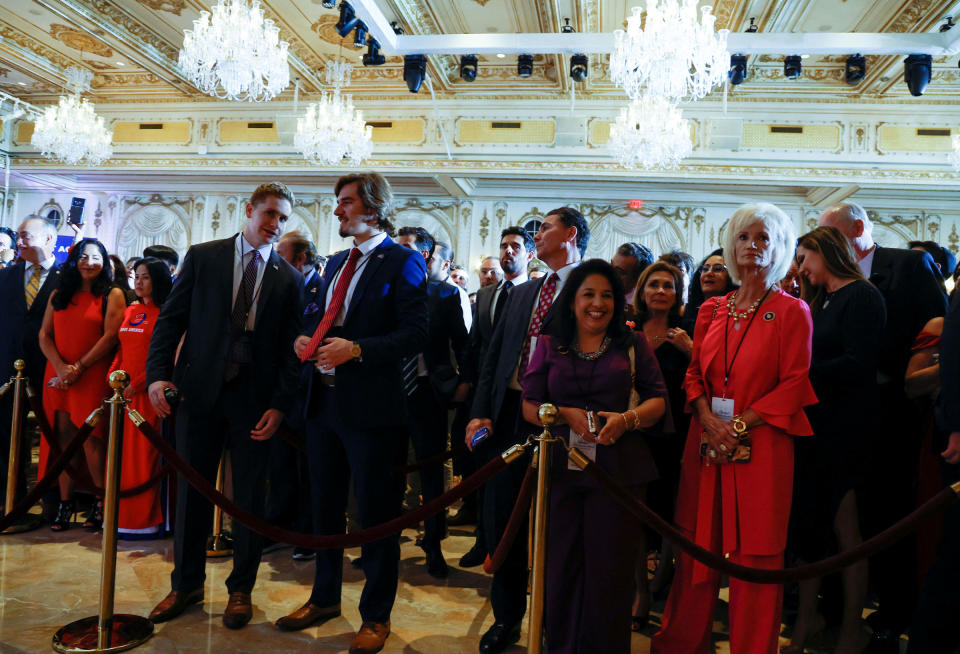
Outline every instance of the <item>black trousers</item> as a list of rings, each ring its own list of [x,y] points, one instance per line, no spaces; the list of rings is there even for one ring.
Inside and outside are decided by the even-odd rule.
[[[415,456],[417,461],[440,454],[446,450],[447,442],[447,409],[437,398],[432,389],[427,377],[419,377],[413,393],[409,399],[410,423],[409,433]],[[444,490],[444,465],[442,461],[418,470],[423,502],[426,503],[442,495]],[[439,549],[441,540],[446,536],[445,511],[424,521],[424,532],[423,545],[425,549]]]
[[[225,446],[229,452],[232,471],[234,502],[258,516],[263,516],[266,482],[266,470],[271,441],[254,441],[249,434],[263,414],[249,401],[247,388],[250,377],[242,373],[237,379],[224,384],[219,400],[211,412],[204,414],[192,413],[187,400],[179,407],[176,418],[176,444],[178,452],[210,482],[215,480],[222,450]],[[213,506],[182,478],[178,477],[176,515],[174,535],[174,568],[171,578],[172,589],[186,591],[202,586],[205,579],[206,541],[212,530]],[[263,547],[262,537],[235,522],[232,533],[234,543],[233,568],[226,580],[227,592],[252,592]]]
[[[303,533],[312,533],[312,515],[310,503],[310,485],[308,469],[307,455],[277,434],[270,441],[270,453],[267,476],[268,482],[265,516],[269,523]],[[306,443],[305,429],[289,429],[293,436],[301,442]]]
[[[402,496],[401,474],[397,466],[401,452],[405,452],[407,435],[405,426],[364,430],[350,425],[340,419],[336,387],[314,390],[316,413],[307,423],[308,454],[311,482],[314,529],[321,535],[343,534],[346,526],[345,514],[351,477],[358,508],[361,528],[376,526],[400,515]],[[362,620],[384,623],[389,620],[397,592],[400,554],[399,534],[395,533],[375,542],[362,546],[362,566],[366,581],[358,604]],[[323,607],[340,603],[343,572],[343,549],[317,552],[315,578],[310,602]]]
[[[528,562],[527,533],[529,520],[525,519],[512,546],[498,571],[493,575],[490,598],[496,622],[501,622],[512,625],[520,622],[525,614],[527,599],[527,568]],[[524,475],[529,464],[529,456],[522,456],[491,479],[485,486],[482,497],[481,518],[486,549],[492,557],[503,535],[517,499]],[[477,447],[475,451],[485,464],[513,444],[523,442],[528,434],[537,430],[525,424],[520,417],[521,404],[519,391],[507,391],[500,414],[495,421],[493,435]]]

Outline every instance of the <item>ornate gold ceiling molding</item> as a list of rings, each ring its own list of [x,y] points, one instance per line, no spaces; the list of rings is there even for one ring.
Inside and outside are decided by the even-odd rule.
[[[78,51],[94,54],[102,57],[109,58],[114,57],[114,52],[108,45],[73,27],[56,23],[52,23],[49,28],[49,32],[51,36],[67,46]]]
[[[168,12],[179,16],[186,7],[186,3],[185,0],[137,0],[138,3],[154,10]]]
[[[11,26],[5,23],[0,25],[0,36],[11,41],[17,45],[37,55],[45,58],[57,65],[64,68],[80,63],[79,61],[69,58]]]
[[[137,20],[108,0],[75,0],[78,4],[85,7],[89,10],[100,14],[101,20],[106,17],[116,25],[122,28],[132,36],[151,46],[174,62],[178,59],[179,46],[175,46],[159,36],[151,30],[143,23]]]

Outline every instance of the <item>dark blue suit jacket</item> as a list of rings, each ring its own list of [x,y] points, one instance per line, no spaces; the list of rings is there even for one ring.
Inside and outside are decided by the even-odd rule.
[[[46,359],[40,349],[38,335],[50,294],[59,285],[60,265],[56,263],[48,275],[29,310],[27,309],[24,289],[26,264],[22,260],[14,265],[0,269],[0,339],[0,383],[4,383],[14,372],[13,365],[16,359],[24,359],[27,365],[24,375],[28,377],[32,387],[39,392],[43,386],[43,376],[45,371]]]
[[[468,346],[468,334],[464,321],[459,288],[449,283],[438,281],[429,281],[427,289],[428,297],[429,337],[423,353],[431,387],[442,404],[446,405],[453,395],[460,380],[459,368],[463,366]]]
[[[401,360],[425,350],[428,332],[426,281],[426,269],[423,256],[396,243],[388,237],[373,251],[363,268],[347,309],[343,327],[331,329],[331,334],[360,344],[363,357],[335,367],[335,382],[341,419],[347,424],[363,429],[395,426],[406,422],[407,410],[406,399],[402,389]],[[304,334],[312,336],[323,317],[329,287],[348,256],[350,250],[343,250],[330,257],[317,297],[318,310],[304,318]],[[316,375],[311,372],[307,390],[308,398],[313,390]],[[312,369],[314,364],[309,362],[303,365]]]

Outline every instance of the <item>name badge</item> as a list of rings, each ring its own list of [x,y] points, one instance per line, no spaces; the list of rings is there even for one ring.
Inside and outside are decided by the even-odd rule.
[[[575,447],[592,462],[596,462],[597,443],[588,441],[575,432],[571,430],[569,436],[569,443],[570,447]],[[567,464],[569,470],[581,471],[580,469],[572,460],[568,459]]]
[[[711,408],[713,413],[722,419],[729,421],[735,416],[734,407],[734,400],[730,398],[712,397]]]

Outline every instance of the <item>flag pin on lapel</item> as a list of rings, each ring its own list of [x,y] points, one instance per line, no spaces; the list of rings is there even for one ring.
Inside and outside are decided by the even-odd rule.
[[[382,254],[383,253],[379,254],[377,258],[380,259],[381,259],[385,256]]]

